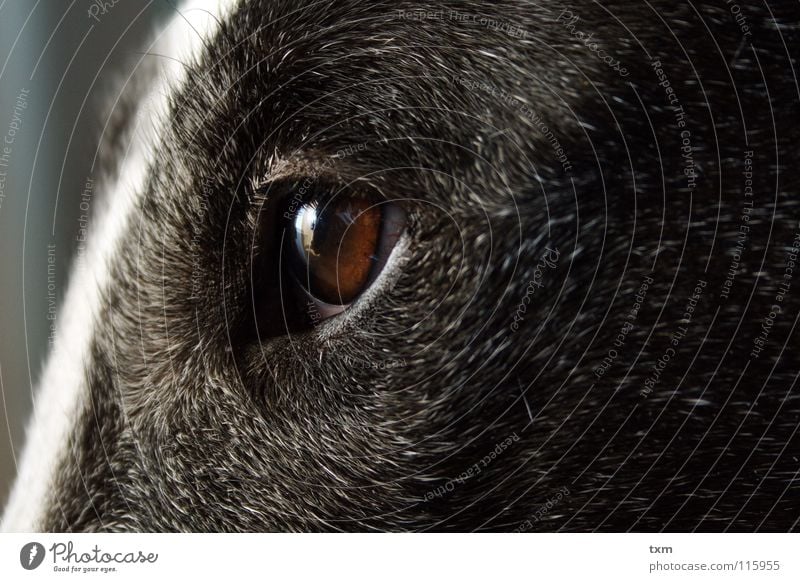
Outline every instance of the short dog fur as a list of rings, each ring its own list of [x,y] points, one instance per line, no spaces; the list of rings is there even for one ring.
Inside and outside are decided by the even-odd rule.
[[[798,5],[788,1],[741,3],[749,35],[725,2],[664,0],[554,3],[522,0],[418,2],[245,0],[228,13],[187,68],[185,82],[169,96],[167,121],[151,145],[152,161],[107,266],[110,284],[98,291],[89,352],[82,364],[82,399],[34,520],[14,527],[72,531],[785,531],[798,529],[800,359],[796,350],[800,278],[785,278],[799,226]],[[407,208],[406,234],[389,274],[348,316],[327,320],[302,333],[282,334],[279,321],[254,324],[254,260],[265,221],[257,189],[281,179],[317,175],[319,181],[368,189]],[[123,131],[110,142],[120,158],[127,142]],[[349,145],[354,153],[328,161]]]

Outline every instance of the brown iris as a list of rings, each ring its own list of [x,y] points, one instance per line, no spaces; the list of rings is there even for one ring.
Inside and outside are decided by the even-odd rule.
[[[327,201],[323,206],[312,202],[300,207],[294,221],[294,245],[298,256],[293,262],[294,273],[307,287],[308,292],[317,299],[333,305],[345,305],[351,303],[368,285],[381,240],[382,226],[382,207],[372,201],[360,198],[344,196]]]

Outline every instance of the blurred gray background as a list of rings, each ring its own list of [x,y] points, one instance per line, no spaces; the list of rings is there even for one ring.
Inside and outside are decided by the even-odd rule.
[[[58,311],[77,243],[81,196],[87,176],[92,178],[91,163],[101,131],[105,100],[119,81],[127,78],[157,25],[175,11],[175,2],[163,0],[0,0],[0,396],[0,507],[4,507],[23,447],[26,423],[32,408],[32,395],[50,346],[51,324],[58,325]],[[55,320],[47,318],[53,307],[56,311]]]

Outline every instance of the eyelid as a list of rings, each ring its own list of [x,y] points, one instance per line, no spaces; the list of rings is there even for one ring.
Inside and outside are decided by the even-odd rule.
[[[318,331],[320,341],[327,341],[343,333],[347,333],[351,326],[357,323],[377,302],[382,294],[386,293],[395,283],[408,259],[408,252],[411,242],[409,233],[405,230],[401,234],[395,246],[389,254],[384,266],[372,284],[349,306],[343,312],[320,325]]]
[[[311,295],[307,289],[303,285],[296,281],[296,285],[305,296],[307,305],[309,310],[313,307],[318,313],[322,320],[330,318],[340,314],[347,310],[356,300],[350,303],[341,305],[336,305],[327,303]],[[316,319],[311,312],[309,316],[312,320]]]

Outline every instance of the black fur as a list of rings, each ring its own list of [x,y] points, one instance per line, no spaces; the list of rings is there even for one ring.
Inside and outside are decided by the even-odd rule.
[[[188,90],[172,97],[172,116],[142,201],[113,270],[115,284],[105,303],[90,364],[91,399],[60,472],[44,528],[55,530],[258,530],[787,531],[799,527],[797,333],[800,277],[793,278],[758,358],[750,355],[777,293],[799,225],[798,4],[787,1],[740,3],[752,34],[744,35],[726,3],[673,1],[550,2],[404,2],[249,0],[229,19],[192,70]],[[336,162],[323,180],[356,184],[407,206],[409,246],[396,280],[337,330],[332,319],[304,333],[282,334],[279,321],[266,321],[254,336],[250,255],[264,228],[254,190],[282,162],[300,180],[338,150],[364,142],[365,149]],[[725,287],[742,224],[750,227],[732,283]],[[744,152],[752,150],[753,198],[744,196]],[[705,282],[688,325],[681,321],[699,280]],[[608,63],[576,33],[593,36],[615,63]],[[663,81],[668,81],[685,115],[682,129]],[[563,16],[565,8],[580,18],[569,28]],[[675,352],[656,374],[654,367],[672,348]],[[645,291],[639,312],[632,311],[639,290]],[[376,370],[387,358],[403,364]],[[199,267],[200,292],[191,285]],[[423,18],[416,10],[442,11]]]

